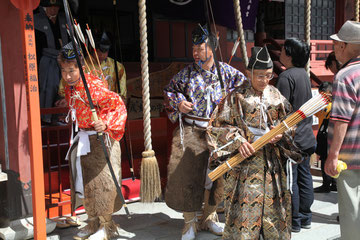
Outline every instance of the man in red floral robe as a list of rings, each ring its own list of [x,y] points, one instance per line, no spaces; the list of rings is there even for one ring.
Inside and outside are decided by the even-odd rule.
[[[109,171],[100,141],[97,138],[97,133],[104,133],[107,147],[111,162],[117,179],[121,181],[121,156],[119,140],[123,137],[127,115],[126,109],[121,97],[117,94],[108,90],[104,83],[96,76],[89,74],[85,74],[86,81],[98,116],[98,120],[94,122],[83,83],[80,78],[80,71],[75,59],[75,53],[71,44],[64,46],[57,59],[60,66],[62,77],[66,81],[65,90],[65,97],[70,109],[69,113],[67,118],[71,118],[75,125],[75,131],[77,134],[71,141],[71,145],[67,157],[70,161],[71,169],[70,173],[71,184],[72,210],[83,204],[88,215],[89,224],[76,235],[74,239],[92,239],[100,240],[110,238],[117,230],[116,224],[112,220],[111,214],[121,209],[122,205]]]

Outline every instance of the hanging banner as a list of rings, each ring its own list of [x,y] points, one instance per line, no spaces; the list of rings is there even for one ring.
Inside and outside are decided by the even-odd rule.
[[[172,0],[166,1],[160,0],[154,1],[149,1],[149,5],[150,5],[153,12],[169,19],[185,20],[189,20],[203,23],[206,21],[203,9],[204,9],[203,2],[199,0],[195,1],[183,0]],[[215,20],[216,24],[218,24],[235,30],[236,28],[233,0],[210,0],[209,5],[213,13]],[[254,30],[255,28],[256,19],[259,2],[259,0],[237,0],[241,2],[240,3],[244,30]]]
[[[185,5],[191,2],[193,0],[169,0],[171,3],[182,6],[183,5]]]
[[[234,11],[233,0],[211,0],[212,6],[214,13],[215,23],[225,26],[229,28],[236,29],[236,23]],[[241,2],[240,3],[243,27],[244,30],[255,30],[256,22],[257,11],[258,11],[259,0],[237,0]]]

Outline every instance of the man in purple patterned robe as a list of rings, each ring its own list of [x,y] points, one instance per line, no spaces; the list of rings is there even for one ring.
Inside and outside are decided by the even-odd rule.
[[[165,106],[169,119],[174,123],[179,121],[179,127],[174,131],[171,156],[168,167],[168,180],[165,195],[165,201],[170,208],[183,212],[185,224],[182,235],[182,240],[194,239],[197,228],[208,230],[217,235],[222,235],[223,229],[218,223],[216,212],[217,204],[222,201],[223,190],[221,181],[205,186],[205,182],[208,164],[209,153],[205,137],[210,115],[222,98],[222,91],[214,61],[213,53],[208,41],[218,42],[214,34],[209,34],[205,28],[200,25],[192,32],[194,63],[187,66],[172,78],[168,86],[164,89],[165,101]],[[241,72],[225,63],[220,62],[220,73],[224,82],[225,91],[228,92],[241,85],[246,78]],[[202,217],[198,224],[196,213],[201,211]],[[203,201],[205,204],[202,212]]]

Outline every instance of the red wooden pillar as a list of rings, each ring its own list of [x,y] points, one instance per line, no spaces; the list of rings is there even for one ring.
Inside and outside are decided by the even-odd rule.
[[[11,0],[11,2],[20,12],[21,36],[23,44],[23,58],[26,88],[27,107],[28,113],[29,145],[31,171],[32,193],[33,216],[34,224],[34,238],[37,240],[41,240],[46,239],[46,226],[45,203],[44,185],[43,162],[42,150],[40,113],[37,71],[36,51],[33,16],[33,11],[39,4],[40,0]]]
[[[36,49],[35,46],[35,37],[33,27],[33,13],[31,8],[26,10],[22,10],[20,15],[23,32],[24,69],[26,74],[25,77],[26,85],[28,117],[29,123],[29,136],[30,150],[31,168],[32,190],[33,211],[34,227],[34,239],[46,239],[46,224],[45,205],[44,182],[43,167],[42,144],[40,136],[41,132],[39,98],[37,74]]]
[[[29,141],[31,165],[32,193],[34,228],[34,239],[46,239],[46,224],[45,205],[44,182],[42,149],[41,132],[40,110],[39,101],[39,95],[37,75],[37,63],[36,58],[35,37],[33,27],[33,13],[31,8],[26,10],[22,10],[20,15],[23,32],[24,69],[26,73],[25,78],[26,83],[27,103],[29,126]]]
[[[350,20],[354,18],[354,14],[355,0],[336,0],[335,24],[335,32],[338,32],[342,25],[348,20]]]

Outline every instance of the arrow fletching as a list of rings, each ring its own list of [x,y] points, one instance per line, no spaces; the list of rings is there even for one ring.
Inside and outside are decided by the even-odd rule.
[[[86,32],[91,45],[93,49],[95,49],[95,45],[91,30],[88,25],[87,23],[86,25],[87,27]]]
[[[235,43],[233,47],[231,55],[234,56],[238,47],[240,42],[240,38],[238,38]]]
[[[85,42],[84,34],[83,36],[80,26],[80,24],[76,22],[76,19],[74,19],[74,25],[76,33],[78,37],[83,44],[87,44]]]

